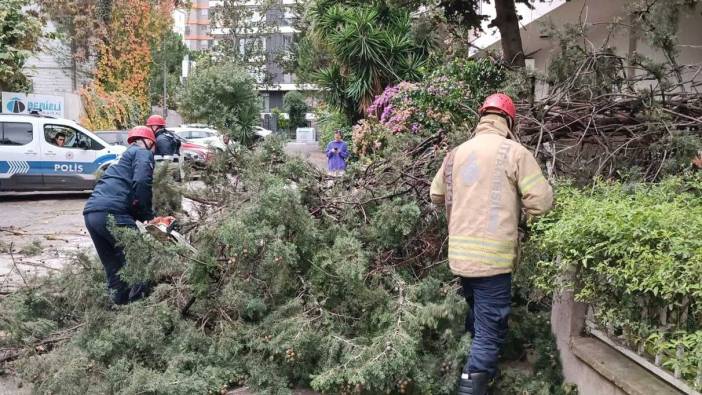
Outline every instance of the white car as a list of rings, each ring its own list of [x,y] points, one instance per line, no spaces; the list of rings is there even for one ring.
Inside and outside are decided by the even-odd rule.
[[[255,126],[254,129],[254,134],[259,137],[264,139],[273,134],[273,132],[272,131],[259,126]]]
[[[119,155],[126,151],[125,147],[110,144],[82,126],[70,120],[38,115],[12,114],[0,114],[0,190],[5,191],[74,190],[92,190],[99,176],[112,164],[117,162]]]
[[[227,148],[224,143],[222,134],[216,130],[202,125],[182,125],[179,127],[172,127],[167,129],[190,142],[205,146],[209,146],[223,151]]]

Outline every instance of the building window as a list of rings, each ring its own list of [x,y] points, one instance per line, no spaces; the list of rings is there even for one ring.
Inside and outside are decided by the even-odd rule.
[[[190,35],[191,31],[190,27],[191,26],[187,25],[185,27],[185,33],[186,35]]]
[[[271,112],[270,111],[270,95],[267,93],[262,93],[260,97],[261,101],[261,106],[262,112],[267,113]]]
[[[259,53],[265,51],[265,38],[261,37],[254,37],[250,38],[243,38],[239,39],[239,51],[240,55],[244,57]]]
[[[287,35],[282,35],[282,50],[287,50],[290,48],[292,41],[292,37],[291,37]]]
[[[208,15],[208,9],[201,9],[200,12],[200,16],[203,17],[207,17]]]

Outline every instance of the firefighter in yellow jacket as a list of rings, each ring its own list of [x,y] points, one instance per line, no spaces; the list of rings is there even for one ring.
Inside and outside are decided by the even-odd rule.
[[[551,208],[553,198],[552,189],[532,154],[518,142],[508,139],[515,122],[516,108],[508,95],[498,93],[489,96],[479,110],[481,117],[473,138],[449,152],[431,186],[431,200],[437,204],[445,204],[449,221],[449,263],[451,271],[461,279],[465,297],[470,307],[466,321],[466,327],[473,337],[470,353],[459,382],[459,395],[486,395],[488,383],[495,375],[498,356],[506,335],[511,302],[511,274],[518,257],[518,225],[522,209],[530,216],[542,215]]]

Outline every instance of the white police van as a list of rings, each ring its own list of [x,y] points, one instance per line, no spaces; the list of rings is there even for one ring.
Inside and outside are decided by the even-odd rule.
[[[40,115],[0,114],[0,191],[79,190],[88,190],[93,188],[98,178],[127,149],[121,146],[111,145],[73,121]]]

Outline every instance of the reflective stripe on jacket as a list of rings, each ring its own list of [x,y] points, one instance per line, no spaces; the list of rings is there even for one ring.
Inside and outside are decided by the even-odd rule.
[[[431,186],[431,200],[437,204],[446,204],[449,218],[449,265],[454,274],[464,277],[483,277],[512,272],[518,255],[518,224],[522,207],[530,215],[542,215],[551,208],[553,198],[552,189],[532,154],[520,144],[505,137],[510,133],[506,120],[498,115],[489,114],[482,117],[475,131],[475,136],[450,152],[445,159]]]

